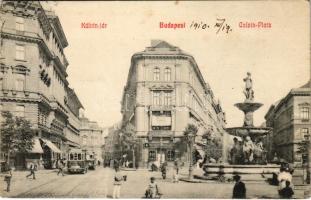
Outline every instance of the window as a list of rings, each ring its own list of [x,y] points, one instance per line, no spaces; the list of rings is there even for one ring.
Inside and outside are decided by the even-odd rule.
[[[168,150],[167,153],[167,160],[170,161],[174,161],[175,157],[175,152],[172,150]]]
[[[16,110],[16,116],[20,117],[24,117],[25,113],[25,106],[21,105],[17,105],[16,108],[15,112]]]
[[[20,17],[16,17],[16,30],[19,31],[24,31],[24,18]]]
[[[165,91],[164,94],[164,105],[171,105],[171,92],[169,91],[170,92]]]
[[[167,67],[166,69],[165,67],[164,76],[165,81],[171,81],[171,69]]]
[[[153,91],[152,93],[153,95],[152,96],[153,100],[151,101],[153,101],[153,105],[160,105],[161,104],[160,99],[160,91]]]
[[[149,161],[156,161],[156,151],[152,150],[150,151],[149,152]]]
[[[309,120],[309,107],[301,107],[300,110],[300,116],[302,120]]]
[[[24,60],[25,58],[25,47],[22,45],[20,45],[16,44],[16,59],[20,60]]]
[[[73,156],[72,152],[71,154],[70,152],[70,158],[68,159],[73,160],[74,159]]]
[[[309,129],[307,128],[302,128],[301,130],[301,134],[303,138],[303,139],[307,140],[309,136]]]
[[[160,80],[160,70],[157,66],[155,69],[154,67],[153,76],[153,80],[157,81]]]
[[[79,160],[83,159],[81,158],[81,154],[79,152],[78,156],[78,160]]]
[[[24,79],[22,78],[18,78],[15,82],[15,87],[16,91],[23,91],[24,89]]]

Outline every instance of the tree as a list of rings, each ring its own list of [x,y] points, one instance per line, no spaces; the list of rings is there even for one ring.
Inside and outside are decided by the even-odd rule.
[[[121,148],[124,149],[128,149],[132,152],[132,156],[133,160],[132,159],[133,164],[133,168],[136,168],[136,164],[135,149],[138,143],[138,140],[135,131],[134,126],[129,123],[126,123],[121,129],[119,135],[120,142],[121,144]]]
[[[198,131],[198,129],[195,125],[191,124],[188,124],[183,133],[184,133],[184,137],[188,144],[189,150],[189,177],[188,175],[189,180],[192,179],[192,175],[193,169],[192,167],[193,163],[193,149],[194,141]]]
[[[3,120],[1,124],[1,151],[5,153],[6,153],[7,159],[8,160],[6,160],[9,165],[10,162],[10,155],[18,152],[19,153],[26,153],[32,150],[34,142],[33,143],[34,132],[29,121],[21,117],[15,117],[8,111],[2,111],[1,114],[3,118]]]

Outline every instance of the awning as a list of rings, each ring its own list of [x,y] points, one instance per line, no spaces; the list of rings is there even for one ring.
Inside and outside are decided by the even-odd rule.
[[[28,152],[31,153],[38,153],[42,154],[43,152],[43,150],[40,144],[39,138],[34,138],[34,143],[32,148],[33,149]]]
[[[54,144],[50,141],[48,140],[42,139],[42,140],[53,152],[58,153],[62,153],[60,149]]]

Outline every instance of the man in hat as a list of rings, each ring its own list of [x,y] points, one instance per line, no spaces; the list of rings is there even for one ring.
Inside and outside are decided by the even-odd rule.
[[[241,177],[239,175],[235,175],[233,178],[235,181],[236,182],[233,189],[233,193],[232,198],[235,199],[242,199],[246,198],[246,189],[245,184],[241,181]]]

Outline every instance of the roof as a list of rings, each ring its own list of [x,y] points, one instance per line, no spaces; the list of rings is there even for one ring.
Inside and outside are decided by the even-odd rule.
[[[211,93],[211,96],[214,97],[214,96],[211,89],[209,84],[205,81],[199,68],[193,56],[182,50],[180,48],[173,45],[163,40],[151,40],[151,46],[146,48],[144,51],[135,53],[132,57],[132,61],[133,63],[133,59],[146,56],[180,56],[185,58],[188,59],[191,64],[192,64],[193,68],[199,79],[199,80],[204,88],[205,92]],[[218,103],[214,102],[215,106],[216,105]],[[130,72],[129,75],[130,77]]]
[[[162,40],[151,40],[151,46],[146,48],[144,51],[135,53],[134,55],[138,55],[142,54],[147,55],[184,55],[191,56],[179,48],[175,46],[174,46],[167,42]]]

